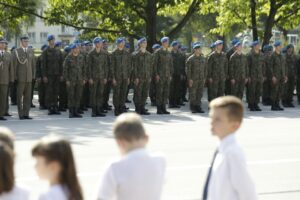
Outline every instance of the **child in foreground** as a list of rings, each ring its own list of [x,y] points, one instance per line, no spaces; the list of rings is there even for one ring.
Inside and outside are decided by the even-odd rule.
[[[39,141],[32,150],[32,155],[36,160],[36,170],[39,177],[49,182],[50,186],[47,191],[39,195],[39,200],[83,200],[82,190],[77,177],[75,164],[71,147],[70,143],[66,140],[55,136],[46,136]]]
[[[204,188],[202,200],[254,200],[258,199],[254,184],[248,172],[246,161],[242,148],[238,143],[235,136],[242,123],[244,110],[242,102],[238,98],[231,96],[215,98],[210,104],[211,131],[213,135],[219,138],[220,143],[214,155]]]
[[[123,157],[119,160],[110,164],[103,177],[96,200],[110,200],[114,199],[123,200],[159,200],[161,196],[165,173],[166,163],[164,157],[157,155],[150,154],[146,149],[146,146],[148,142],[148,136],[145,131],[141,118],[136,114],[122,114],[116,119],[113,130],[114,136],[119,149]]]

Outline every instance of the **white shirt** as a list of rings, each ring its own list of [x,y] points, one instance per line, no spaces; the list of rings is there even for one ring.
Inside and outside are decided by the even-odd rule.
[[[106,200],[110,200],[114,199],[119,200],[159,200],[161,195],[163,186],[165,173],[166,163],[164,157],[157,155],[150,155],[145,149],[141,148],[142,149],[137,149],[130,152],[124,157],[118,161],[114,162],[109,166],[104,175],[102,181],[98,194],[97,199]]]
[[[56,185],[50,186],[50,188],[45,192],[39,195],[39,196],[38,200],[68,200],[68,192],[66,188],[62,185],[58,185],[60,184]]]
[[[10,192],[8,192],[0,194],[0,200],[29,200],[29,194],[28,190],[19,186],[16,186],[16,184]]]
[[[242,149],[240,145],[236,142],[235,134],[232,134],[222,139],[218,149],[218,153],[214,162],[212,170],[212,174],[210,180],[208,190],[208,200],[254,200],[258,199],[255,187],[253,182],[248,172],[245,157]]]

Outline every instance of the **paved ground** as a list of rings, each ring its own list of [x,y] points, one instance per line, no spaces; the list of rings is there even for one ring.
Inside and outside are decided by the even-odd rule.
[[[67,112],[60,116],[47,116],[45,111],[40,111],[36,107],[31,113],[35,120],[30,121],[19,121],[16,116],[16,107],[12,106],[13,117],[7,122],[0,122],[0,125],[8,126],[16,132],[17,162],[16,170],[18,182],[31,188],[34,198],[45,184],[38,180],[33,169],[33,161],[30,155],[31,146],[40,138],[50,133],[60,134],[71,140],[73,145],[80,179],[83,186],[86,199],[91,200],[95,191],[106,163],[118,155],[118,151],[112,137],[111,126],[115,118],[111,113],[105,118],[94,119],[90,117],[90,111],[81,119],[67,119]],[[263,107],[264,111],[260,113],[253,113],[247,112],[243,127],[239,132],[238,137],[246,152],[250,171],[255,181],[261,200],[300,200],[300,106],[294,109],[288,109],[284,112],[271,112],[269,108]],[[163,152],[167,159],[168,165],[166,182],[162,200],[191,200],[200,199],[202,192],[203,184],[211,158],[217,144],[217,140],[211,136],[208,115],[193,115],[188,112],[187,106],[179,110],[171,109],[172,115],[168,116],[158,116],[154,114],[143,118],[150,137],[149,150]],[[204,102],[204,107],[207,111],[207,103]],[[151,113],[156,111],[150,108]]]

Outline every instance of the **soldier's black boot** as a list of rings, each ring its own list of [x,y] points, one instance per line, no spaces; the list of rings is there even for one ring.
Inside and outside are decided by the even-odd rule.
[[[141,114],[141,107],[139,105],[135,104],[135,111],[137,114]]]
[[[146,110],[144,106],[140,106],[140,109],[141,115],[150,115],[150,113]]]
[[[256,111],[255,106],[254,108],[254,104],[249,104],[249,107],[250,111]]]
[[[76,107],[76,113],[81,114],[83,114],[84,113],[82,109],[78,107],[77,109]]]
[[[277,108],[276,102],[271,101],[273,102],[272,103],[271,110],[274,111],[279,111],[278,106]]]
[[[101,105],[99,108],[101,113],[107,114],[105,113],[107,113],[107,109],[106,111]]]
[[[120,113],[120,108],[119,107],[115,107],[114,111],[114,115],[117,116],[118,116],[122,113]]]
[[[197,112],[200,113],[205,113],[202,109],[200,105],[195,108],[197,108]]]
[[[258,105],[258,104],[255,103],[254,105],[254,109],[257,111],[262,111]]]
[[[94,106],[93,105],[92,110],[91,117],[97,117],[97,112],[96,114],[97,110],[96,112],[96,107]]]
[[[163,105],[162,108],[163,114],[169,114],[171,113],[166,110],[166,105]]]
[[[58,106],[54,106],[54,112],[56,115],[60,115],[61,114],[58,108]]]
[[[157,114],[162,115],[160,114],[164,114],[163,109],[162,111],[162,106],[158,105],[157,106]]]
[[[96,116],[99,117],[105,117],[106,115],[102,112],[101,107],[96,107]]]
[[[279,102],[277,100],[276,105],[279,111],[283,111],[284,109],[281,107],[280,106]]]
[[[69,109],[69,118],[74,118],[75,117],[74,114],[74,109],[75,108],[71,107]]]
[[[77,107],[77,109],[75,106],[74,112],[74,116],[77,118],[82,118],[82,114],[81,116],[80,113],[77,111],[81,110]]]
[[[190,111],[193,113],[197,113],[197,110],[195,106],[194,105],[190,105]]]
[[[54,115],[55,114],[54,107],[52,106],[50,106],[48,110],[48,115]]]

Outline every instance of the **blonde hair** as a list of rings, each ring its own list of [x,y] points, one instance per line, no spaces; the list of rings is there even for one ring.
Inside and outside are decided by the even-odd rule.
[[[140,139],[145,138],[146,135],[144,127],[142,121],[141,117],[139,115],[132,113],[127,113],[119,116],[116,120],[114,124],[113,132],[116,139],[123,139],[127,141],[139,140]]]
[[[244,110],[242,102],[240,99],[234,96],[222,96],[224,97],[219,97],[210,102],[209,106],[212,110],[213,109],[219,108],[226,109],[229,120],[234,121],[242,122],[244,113]]]

